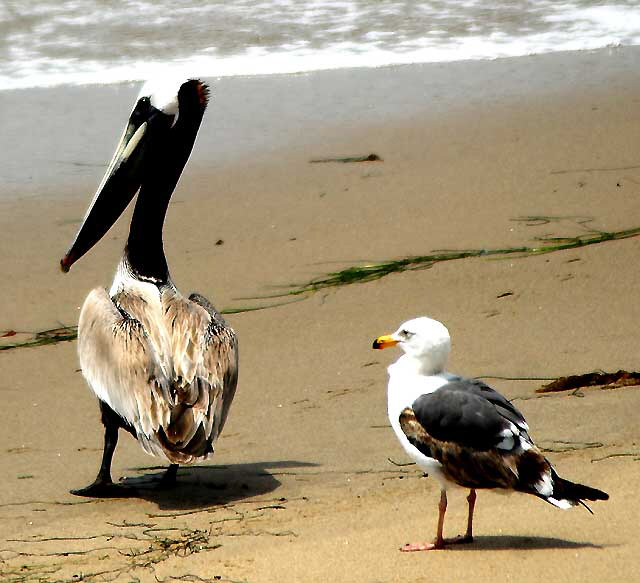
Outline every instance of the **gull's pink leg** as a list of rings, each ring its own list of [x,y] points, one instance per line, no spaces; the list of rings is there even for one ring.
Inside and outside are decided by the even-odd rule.
[[[475,489],[471,489],[467,498],[468,504],[468,512],[467,527],[465,535],[456,537],[452,539],[444,539],[443,534],[444,518],[447,506],[447,499],[446,492],[442,490],[439,506],[439,515],[436,540],[432,543],[418,543],[408,544],[399,549],[403,552],[424,551],[429,550],[442,549],[449,544],[460,544],[473,542],[473,517],[477,495]]]
[[[476,498],[477,498],[475,489],[471,489],[468,498],[467,496],[468,506],[468,514],[467,529],[465,535],[461,538],[459,542],[473,542],[473,515],[475,506]]]
[[[446,542],[443,536],[443,531],[444,519],[447,507],[447,500],[446,491],[442,489],[439,507],[439,513],[436,540],[432,543],[417,543],[407,544],[399,549],[403,552],[410,552],[432,550],[444,548]]]
[[[471,489],[467,498],[468,504],[468,510],[467,529],[465,535],[460,535],[451,539],[444,539],[444,545],[455,544],[473,543],[472,525],[473,527],[473,516],[476,499],[477,498],[475,489]]]

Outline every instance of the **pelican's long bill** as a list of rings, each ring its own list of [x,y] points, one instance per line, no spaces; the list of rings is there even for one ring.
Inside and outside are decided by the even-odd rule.
[[[68,272],[71,266],[95,245],[107,232],[123,212],[139,189],[144,178],[150,144],[158,138],[169,131],[174,120],[174,116],[165,113],[152,106],[148,98],[141,98],[137,102],[107,170],[90,205],[74,241],[60,263],[63,272]]]

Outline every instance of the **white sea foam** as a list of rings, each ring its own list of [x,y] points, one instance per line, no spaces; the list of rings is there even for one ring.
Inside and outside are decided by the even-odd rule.
[[[586,50],[609,46],[640,44],[640,10],[631,4],[594,5],[588,1],[563,3],[541,0],[533,6],[528,2],[498,2],[490,12],[480,0],[451,0],[445,3],[355,0],[336,2],[318,0],[294,2],[285,0],[198,3],[186,1],[182,3],[138,1],[104,9],[97,0],[88,3],[42,1],[21,9],[20,17],[36,19],[30,27],[13,29],[0,62],[0,89],[139,81],[164,72],[209,77],[293,73],[328,69],[510,57],[559,51]],[[0,20],[5,24],[16,17],[0,6]]]

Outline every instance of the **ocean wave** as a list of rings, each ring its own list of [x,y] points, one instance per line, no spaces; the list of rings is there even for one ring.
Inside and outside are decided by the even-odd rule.
[[[455,0],[435,2],[400,2],[396,0],[327,2],[318,0],[303,2],[280,0],[199,3],[186,1],[180,4],[141,0],[135,3],[41,1],[12,11],[9,4],[0,5],[0,27],[9,31],[0,47],[0,90],[63,85],[108,84],[141,80],[166,73],[209,77],[298,73],[330,69],[511,57],[560,51],[589,50],[603,47],[640,44],[640,12],[634,2],[603,5],[592,2],[557,3],[548,1],[495,3],[491,9],[478,0]]]

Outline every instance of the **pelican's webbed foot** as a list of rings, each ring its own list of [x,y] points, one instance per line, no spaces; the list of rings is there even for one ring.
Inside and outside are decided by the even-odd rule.
[[[134,488],[113,483],[111,480],[96,479],[92,484],[83,488],[70,490],[70,493],[77,496],[100,498],[121,498],[137,496],[139,492]]]

